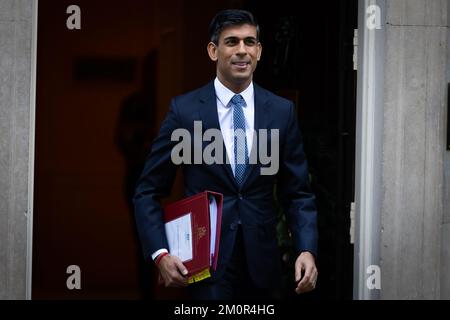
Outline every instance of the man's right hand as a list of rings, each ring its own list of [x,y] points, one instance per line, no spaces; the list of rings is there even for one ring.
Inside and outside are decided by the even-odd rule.
[[[187,286],[188,282],[187,274],[188,272],[186,268],[178,257],[168,254],[161,258],[161,260],[158,265],[159,271],[162,278],[166,287],[182,287]]]

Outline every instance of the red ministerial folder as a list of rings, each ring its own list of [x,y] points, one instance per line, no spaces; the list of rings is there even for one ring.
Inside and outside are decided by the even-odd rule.
[[[217,264],[219,249],[223,198],[222,194],[210,191],[205,191],[200,193],[167,205],[164,209],[164,214],[166,234],[169,245],[170,253],[179,257],[188,270],[189,283],[199,281],[210,276],[210,267],[214,270],[217,268]]]

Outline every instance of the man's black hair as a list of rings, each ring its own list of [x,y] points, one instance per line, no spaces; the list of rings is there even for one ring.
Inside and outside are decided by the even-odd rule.
[[[218,12],[212,20],[210,24],[209,29],[210,41],[217,45],[218,43],[221,32],[226,28],[230,26],[242,25],[247,24],[255,26],[257,31],[257,39],[259,42],[259,27],[256,20],[253,15],[249,12],[245,10],[233,9],[229,9]]]

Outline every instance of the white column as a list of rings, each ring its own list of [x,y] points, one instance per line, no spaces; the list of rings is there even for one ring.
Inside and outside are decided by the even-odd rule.
[[[35,63],[36,15],[37,1],[29,0],[0,0],[0,299],[24,299],[30,297],[31,263],[32,200],[32,179],[34,154],[34,95]]]
[[[356,131],[355,194],[356,229],[355,237],[354,274],[354,299],[379,299],[380,293],[379,289],[367,286],[367,280],[374,267],[379,269],[380,261],[379,245],[380,241],[380,226],[382,187],[381,182],[382,160],[383,122],[382,109],[383,111],[385,47],[385,1],[367,0],[359,0],[358,5],[358,46],[357,123]]]
[[[441,258],[441,299],[450,299],[450,272],[447,271],[450,270],[450,151],[445,151],[444,165],[445,175],[444,213],[442,224],[442,235]],[[450,11],[450,0],[447,0],[448,11],[447,22],[447,65],[446,69],[447,73],[446,78],[448,83],[450,83]],[[447,114],[448,112],[448,106],[447,108]]]
[[[444,204],[444,169],[447,93],[446,61],[447,47],[447,0],[359,0],[358,105],[356,159],[356,205],[357,229],[355,247],[355,299],[436,299],[441,297],[441,292],[448,295],[450,279],[444,271],[449,269],[450,261],[448,213],[443,218]],[[381,290],[367,288],[367,271],[370,264],[381,266]],[[380,29],[367,29],[367,19],[372,15],[366,10],[372,4],[380,9]]]
[[[381,226],[381,266],[382,280],[381,299],[438,299],[440,295],[440,284],[441,230],[443,207],[445,133],[446,125],[446,82],[447,0],[386,0],[386,50],[385,73],[383,157],[382,168],[383,191]]]

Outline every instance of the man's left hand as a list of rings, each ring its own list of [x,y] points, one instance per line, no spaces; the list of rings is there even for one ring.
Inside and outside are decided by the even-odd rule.
[[[315,288],[318,275],[318,272],[315,263],[315,259],[313,255],[309,252],[304,251],[300,254],[295,263],[295,279],[298,284],[295,290],[297,294],[308,292]]]

